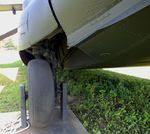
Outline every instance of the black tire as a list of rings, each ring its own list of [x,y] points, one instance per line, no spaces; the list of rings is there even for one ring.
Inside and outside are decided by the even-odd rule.
[[[51,69],[49,65],[46,61],[39,59],[34,59],[36,60],[31,60],[28,65],[28,78],[29,92],[28,90],[29,98],[29,121],[32,127],[36,127],[40,128],[47,127],[49,124],[51,116],[51,113],[54,107],[54,85],[53,75]]]

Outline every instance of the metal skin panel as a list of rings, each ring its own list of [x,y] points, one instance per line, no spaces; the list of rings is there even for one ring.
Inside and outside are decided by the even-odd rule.
[[[23,0],[23,9],[25,9],[31,1],[32,0]]]
[[[67,0],[51,0],[55,13],[61,25],[67,36],[68,46],[71,47],[75,46],[99,30],[107,27],[129,16],[145,7],[150,4],[150,0],[77,0],[73,1]]]
[[[65,69],[69,69],[92,68],[101,68],[114,67],[135,66],[143,66],[150,65],[150,30],[149,26],[150,22],[150,6],[149,6],[136,13],[119,22],[112,25],[95,33],[91,36],[85,40],[81,42],[78,46],[74,47],[71,48],[72,51],[69,55],[68,53],[68,57],[65,61],[64,66]]]
[[[67,35],[68,35],[79,29],[84,25],[88,23],[90,21],[98,17],[114,6],[119,2],[122,0],[77,0],[73,1],[69,0],[51,0],[54,10],[61,24]]]
[[[20,25],[18,29],[19,39],[19,44],[17,44],[17,48],[20,50],[23,50],[28,48],[40,41],[46,37],[54,32],[57,28],[58,27],[57,22],[56,22],[51,10],[49,4],[48,0],[32,0],[27,6],[24,10],[22,14]]]
[[[149,65],[150,61],[149,51],[149,36],[150,32],[148,27],[150,23],[149,20],[149,10],[150,0],[96,0],[75,0],[77,1],[63,0],[60,1],[56,0],[51,0],[51,4],[56,17],[67,37],[67,43],[63,46],[65,46],[66,53],[61,57],[65,69],[91,68],[104,67],[136,66],[139,65]],[[57,24],[49,6],[48,0],[32,0],[25,9],[22,16],[20,28],[19,27],[20,39],[19,50],[22,50],[32,46],[54,32],[57,28]],[[66,44],[68,45],[70,49],[67,49]]]

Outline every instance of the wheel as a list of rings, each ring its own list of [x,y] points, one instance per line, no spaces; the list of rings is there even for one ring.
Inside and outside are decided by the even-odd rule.
[[[33,59],[35,60],[31,60],[28,65],[28,84],[29,92],[28,90],[29,98],[29,121],[32,127],[43,128],[43,127],[47,127],[49,124],[51,116],[51,113],[54,107],[54,89],[55,91],[54,85],[54,81],[52,71],[49,65],[46,61],[39,59]]]

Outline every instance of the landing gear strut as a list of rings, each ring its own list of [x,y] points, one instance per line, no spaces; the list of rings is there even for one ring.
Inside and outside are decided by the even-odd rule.
[[[70,109],[67,106],[67,85],[65,84],[60,84],[59,88],[56,93],[55,91],[56,87],[55,88],[54,80],[55,78],[52,72],[52,70],[48,62],[44,60],[40,59],[34,59],[29,62],[28,67],[28,82],[29,88],[28,92],[29,102],[29,120],[30,128],[26,130],[19,133],[20,134],[87,134],[87,132],[80,122]],[[56,104],[56,96],[57,96],[60,95],[60,105]],[[57,93],[57,95],[54,94]]]

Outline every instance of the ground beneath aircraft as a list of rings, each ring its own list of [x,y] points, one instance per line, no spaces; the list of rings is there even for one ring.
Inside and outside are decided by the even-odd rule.
[[[17,129],[19,129],[21,125],[20,120],[20,112],[10,112],[6,113],[0,113],[0,134],[10,134],[15,133]]]
[[[8,115],[4,115],[2,112],[2,117],[4,117],[3,123],[5,120],[7,116],[8,119]],[[13,121],[14,120],[11,120],[14,116],[11,112],[10,115],[10,120]],[[6,126],[3,127],[7,128],[8,132],[9,131],[9,128],[14,128],[12,127],[7,127],[7,123],[8,124],[6,121]],[[5,133],[1,133],[1,128],[0,130],[0,134],[4,134]],[[149,72],[145,72],[148,73],[150,72],[150,71],[147,71]],[[12,121],[12,126],[13,126],[13,122]],[[0,117],[0,121],[1,123],[1,119]],[[0,114],[1,116],[1,112]],[[10,133],[6,133],[8,134]],[[16,117],[16,116],[15,115],[15,117]],[[5,123],[4,122],[4,124],[5,124]],[[1,126],[1,125],[0,124],[0,126]],[[11,125],[10,124],[10,126],[11,126]]]

